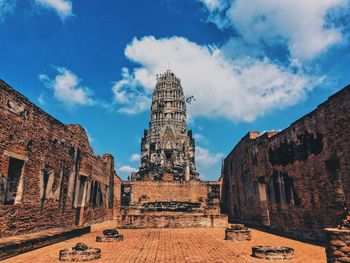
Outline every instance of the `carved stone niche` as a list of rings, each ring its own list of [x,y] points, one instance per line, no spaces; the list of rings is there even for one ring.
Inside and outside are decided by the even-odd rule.
[[[59,260],[62,261],[88,261],[97,259],[101,258],[101,250],[98,248],[91,248],[86,245],[86,244],[82,243],[78,243],[71,249],[66,249],[60,250],[59,255]]]
[[[24,119],[28,119],[29,117],[29,110],[25,108],[25,107],[14,102],[10,100],[8,100],[7,103],[7,107],[9,111]]]
[[[115,229],[107,229],[103,231],[103,236],[96,236],[96,242],[118,242],[123,240],[123,235],[119,234],[117,230]]]
[[[289,247],[279,246],[253,246],[252,249],[252,256],[260,259],[273,260],[288,260],[293,259],[294,255],[294,249]]]
[[[252,238],[251,234],[251,230],[246,227],[242,224],[232,224],[231,226],[225,229],[225,240],[236,241],[250,241]]]

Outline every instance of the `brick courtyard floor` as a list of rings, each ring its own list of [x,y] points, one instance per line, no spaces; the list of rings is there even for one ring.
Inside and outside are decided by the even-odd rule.
[[[326,263],[325,250],[323,247],[312,245],[270,234],[256,230],[252,230],[252,241],[246,242],[232,242],[224,240],[224,228],[200,228],[166,229],[153,229],[121,230],[119,232],[124,235],[124,241],[115,243],[97,243],[95,240],[96,235],[100,235],[103,229],[113,227],[115,223],[112,220],[101,224],[93,225],[91,233],[49,246],[26,253],[3,261],[14,263],[24,262],[47,263],[59,262],[58,255],[60,249],[70,248],[78,242],[83,242],[92,247],[97,247],[102,249],[102,258],[91,262],[118,262],[122,263],[133,262],[228,262],[232,263],[239,262],[270,262],[270,261],[256,259],[250,256],[251,252],[251,247],[255,245],[281,245],[291,247],[295,249],[295,258],[292,260],[282,262],[299,263]],[[281,262],[275,260],[271,262]]]

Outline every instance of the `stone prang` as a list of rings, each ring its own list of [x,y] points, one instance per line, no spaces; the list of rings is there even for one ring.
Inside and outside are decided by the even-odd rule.
[[[163,180],[167,181],[180,180],[186,181],[195,180],[199,180],[199,175],[196,171],[195,160],[195,143],[192,137],[192,131],[187,129],[186,114],[186,105],[184,93],[181,84],[180,79],[173,74],[169,69],[165,73],[157,76],[157,81],[152,100],[149,129],[145,130],[141,143],[141,164],[138,172],[132,175],[132,180],[136,180],[140,181],[147,180]]]

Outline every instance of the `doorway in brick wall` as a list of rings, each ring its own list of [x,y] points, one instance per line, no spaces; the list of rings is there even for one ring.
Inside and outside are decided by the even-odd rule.
[[[5,196],[5,204],[12,205],[15,203],[16,199],[17,196],[22,194],[23,190],[24,189],[19,189],[21,188],[20,181],[23,169],[24,163],[24,162],[25,161],[11,157],[10,156],[9,161],[8,174],[6,191]]]
[[[82,225],[84,221],[84,208],[86,203],[87,177],[85,176],[80,175],[79,178],[79,184],[77,200],[76,214],[75,223],[77,225]]]

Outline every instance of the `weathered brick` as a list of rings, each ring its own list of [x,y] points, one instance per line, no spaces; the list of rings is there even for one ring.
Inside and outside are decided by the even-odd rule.
[[[4,82],[0,80],[0,237],[4,237],[33,232],[56,227],[80,225],[87,223],[96,222],[109,218],[119,209],[120,200],[115,200],[120,197],[120,179],[115,175],[113,155],[108,154],[101,156],[95,156],[89,144],[86,132],[80,125],[65,125],[36,106],[25,97],[17,92]]]
[[[349,210],[350,197],[350,145],[350,85],[332,96],[313,111],[294,122],[287,128],[279,132],[274,131],[261,134],[257,132],[250,132],[238,143],[224,160],[223,179],[221,207],[229,216],[231,220],[238,220],[266,226],[299,237],[320,240],[324,240],[323,228],[337,226],[339,217],[346,205]]]
[[[342,247],[347,245],[342,241],[338,240],[337,240],[331,240],[329,243],[334,246]]]

